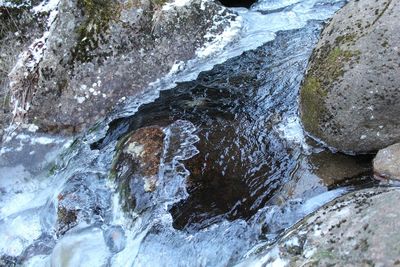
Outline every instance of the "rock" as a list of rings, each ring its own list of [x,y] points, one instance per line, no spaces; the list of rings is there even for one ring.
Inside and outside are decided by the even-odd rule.
[[[332,186],[356,179],[364,175],[370,174],[372,169],[371,162],[371,158],[367,156],[362,157],[358,156],[351,156],[343,154],[337,153],[332,153],[328,151],[324,151],[317,154],[312,154],[309,158],[310,164],[313,171],[323,182],[327,187]]]
[[[11,115],[12,107],[10,106],[11,96],[8,86],[9,81],[7,76],[17,61],[19,54],[31,44],[34,40],[42,35],[45,27],[45,22],[48,16],[45,12],[36,12],[31,8],[41,1],[36,0],[32,1],[13,1],[9,3],[4,1],[0,2],[0,88],[0,141],[5,129],[11,121],[12,113]],[[11,3],[13,2],[18,2],[18,4]]]
[[[153,196],[152,192],[156,189],[159,167],[163,149],[164,137],[164,131],[159,127],[155,126],[151,126],[139,129],[127,135],[118,145],[111,173],[111,177],[115,179],[119,191],[121,195],[122,206],[126,210],[132,210],[139,212],[151,205],[151,200]]]
[[[400,143],[397,143],[379,151],[373,161],[374,175],[377,179],[387,179],[400,180]]]
[[[92,123],[101,118],[127,97],[142,93],[150,83],[167,74],[175,63],[192,59],[200,48],[223,32],[237,18],[234,13],[213,1],[203,0],[190,1],[186,4],[177,4],[156,0],[121,0],[115,1],[73,0],[60,0],[54,20],[43,43],[36,45],[39,49],[34,54],[31,50],[18,66],[10,74],[10,88],[14,105],[18,106],[18,118],[38,125],[42,131],[59,132],[75,132],[88,128]],[[38,55],[34,63],[30,59]]]
[[[84,221],[88,223],[93,222],[104,222],[105,218],[105,212],[110,205],[109,193],[103,187],[103,192],[100,192],[100,189],[95,186],[91,186],[100,178],[96,175],[91,173],[83,173],[81,174],[76,174],[69,178],[62,192],[58,195],[57,214],[56,232],[58,236],[63,235],[81,222]]]
[[[121,251],[125,248],[126,244],[126,236],[124,231],[122,227],[120,226],[113,226],[104,231],[103,233],[104,239],[111,252],[116,253],[120,252]]]
[[[400,263],[400,235],[397,230],[400,226],[400,211],[395,203],[400,202],[400,189],[386,189],[372,188],[350,193],[333,201],[320,209],[312,215],[302,220],[281,239],[275,246],[270,247],[261,256],[260,252],[256,253],[252,266],[262,266],[266,263],[282,263],[278,266],[393,266]]]
[[[301,90],[301,116],[305,129],[313,136],[323,141],[327,144],[343,152],[363,153],[376,151],[400,140],[400,93],[398,89],[400,84],[400,77],[398,71],[400,64],[400,51],[398,45],[400,41],[400,34],[397,30],[400,26],[400,1],[371,0],[359,1],[352,0],[340,10],[322,32],[321,38],[313,52]]]

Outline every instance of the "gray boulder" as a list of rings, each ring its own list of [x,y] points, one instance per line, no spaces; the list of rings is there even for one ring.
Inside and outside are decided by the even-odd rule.
[[[36,11],[32,8],[39,4],[40,0],[35,0],[33,1],[0,1],[0,86],[0,141],[4,132],[4,128],[9,124],[12,118],[11,114],[12,108],[10,104],[11,98],[11,93],[8,84],[9,82],[8,75],[18,59],[18,55],[28,48],[31,43],[36,39],[41,37],[44,31],[48,15],[46,12]]]
[[[244,262],[242,266],[266,266],[263,264],[271,264],[267,266],[394,266],[400,263],[400,234],[397,230],[400,226],[400,211],[395,203],[400,202],[400,191],[396,189],[381,189],[373,188],[354,192],[337,199],[323,207],[312,215],[301,221],[277,243],[273,246],[260,249],[251,258]]]
[[[213,1],[201,0],[174,3],[156,0],[120,0],[116,1],[98,0],[60,0],[50,21],[45,34],[41,41],[33,44],[34,50],[26,51],[9,75],[10,80],[9,87],[12,97],[12,104],[17,108],[16,118],[39,126],[42,131],[53,132],[76,132],[86,129],[94,122],[103,117],[127,97],[143,93],[150,83],[167,74],[175,63],[189,60],[195,57],[196,51],[224,31],[236,18],[235,14]]]
[[[306,76],[303,82],[300,95],[302,121],[307,132],[340,151],[360,153],[376,151],[400,140],[400,77],[399,73],[400,61],[400,34],[398,30],[400,26],[400,1],[371,0],[357,1],[353,0],[339,11],[325,28],[310,61]]]
[[[379,179],[383,179],[400,180],[400,143],[397,143],[379,151],[373,161],[374,173],[375,178]]]

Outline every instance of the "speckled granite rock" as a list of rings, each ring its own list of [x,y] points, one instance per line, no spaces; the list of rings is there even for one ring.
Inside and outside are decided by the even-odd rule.
[[[400,34],[398,30],[400,26],[400,0],[372,0],[356,1],[352,0],[338,12],[324,30],[313,54],[301,90],[301,116],[305,128],[309,133],[333,147],[341,151],[359,153],[376,151],[400,140],[400,93],[399,89],[400,83],[399,69],[400,65]]]
[[[244,265],[249,264],[253,266],[276,266],[310,266],[395,266],[400,264],[400,235],[397,230],[400,226],[400,211],[395,203],[400,202],[400,191],[396,189],[376,189],[366,189],[348,194],[329,203],[307,218],[303,219],[288,232],[276,245],[257,250],[256,257],[244,261]]]
[[[31,45],[34,49],[25,52],[9,76],[10,81],[9,85],[12,96],[12,104],[16,106],[17,119],[38,125],[42,131],[53,132],[77,132],[87,128],[94,122],[103,117],[127,97],[143,93],[150,83],[167,74],[175,63],[192,59],[200,48],[220,34],[235,21],[236,15],[215,1],[199,0],[176,4],[165,1],[143,0],[94,1],[90,0],[62,0],[53,8],[54,14],[46,32],[41,40],[37,40]]]
[[[400,180],[400,143],[392,145],[379,151],[374,159],[373,163],[374,169],[374,176],[379,179],[385,179]]]

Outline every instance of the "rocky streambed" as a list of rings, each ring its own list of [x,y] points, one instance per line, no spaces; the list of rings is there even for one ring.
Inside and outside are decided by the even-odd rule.
[[[329,108],[344,102],[333,102],[341,92],[342,83],[355,82],[345,93],[365,97],[356,86],[365,81],[362,71],[351,74],[366,65],[362,52],[353,52],[377,31],[395,38],[392,16],[396,16],[397,2],[350,1],[343,9],[344,1],[305,0],[285,1],[262,0],[242,8],[227,8],[218,2],[205,0],[165,2],[161,1],[6,1],[0,2],[2,18],[0,51],[4,72],[0,73],[4,105],[2,117],[4,133],[0,156],[0,266],[294,266],[393,265],[399,263],[399,237],[394,230],[400,215],[394,204],[398,201],[397,176],[398,146],[394,145],[378,153],[374,161],[376,150],[399,141],[389,130],[379,144],[369,137],[376,134],[366,121],[353,125],[357,137],[360,125],[368,124],[368,134],[356,142],[346,135],[347,125],[364,113],[360,104],[357,112],[346,111],[346,120],[336,118]],[[396,84],[395,45],[380,53],[392,60],[377,62],[391,67],[386,82]],[[387,119],[396,112],[396,105],[388,105],[386,114],[376,111]],[[389,121],[375,122],[391,129],[397,126],[395,116]],[[326,137],[333,131],[327,122],[335,124],[337,142]],[[385,101],[387,85],[378,78],[372,82],[382,87]],[[362,24],[371,17],[362,16],[364,8],[377,22]],[[350,41],[354,28],[361,37]],[[355,20],[361,27],[346,27],[347,19],[351,25]],[[16,43],[15,50],[6,53],[8,45]],[[375,58],[367,46],[365,58]],[[381,98],[367,98],[369,105],[376,99],[381,103]],[[331,108],[339,114],[346,108]],[[245,6],[239,1],[228,6]],[[373,148],[365,150],[366,144],[373,144]],[[348,122],[339,125],[336,120]]]

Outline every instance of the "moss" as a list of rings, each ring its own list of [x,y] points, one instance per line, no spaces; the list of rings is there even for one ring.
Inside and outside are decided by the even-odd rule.
[[[340,36],[335,39],[335,45],[350,44],[350,43],[354,44],[354,42],[358,39],[356,34],[354,33],[350,33],[352,34],[348,34],[342,35]]]
[[[325,264],[327,260],[330,261],[335,259],[334,254],[333,255],[332,251],[326,250],[317,250],[313,255],[311,259],[311,262],[317,263],[318,265],[322,263],[321,262],[322,260]]]
[[[152,3],[157,6],[161,6],[165,4],[167,1],[168,0],[151,0]]]
[[[324,104],[325,99],[331,87],[344,73],[344,66],[355,57],[359,55],[358,51],[343,50],[338,46],[332,46],[328,44],[319,49],[312,59],[310,65],[311,66],[303,82],[300,95],[301,99],[302,117],[303,123],[306,129],[313,134],[319,136],[320,132],[319,127],[320,123],[325,117],[329,115]],[[349,35],[336,39],[335,44],[347,42],[354,40],[355,36]]]
[[[72,61],[77,60],[81,62],[87,62],[93,59],[96,55],[93,51],[98,47],[101,42],[104,42],[104,35],[108,30],[110,22],[118,18],[121,10],[121,7],[117,1],[99,0],[78,0],[78,7],[81,9],[85,19],[76,30],[77,36],[77,44],[72,53]]]
[[[101,43],[105,43],[107,38],[106,36],[111,22],[119,20],[118,19],[123,9],[138,8],[142,6],[141,2],[138,0],[129,0],[124,3],[118,1],[100,0],[78,0],[78,7],[82,12],[85,20],[76,28],[77,38],[77,45],[72,50],[72,57],[69,63],[71,64],[76,61],[83,62],[88,62],[96,57],[100,57],[104,58],[110,54],[106,53],[99,54],[96,50]],[[151,12],[154,12],[167,2],[167,0],[150,0],[152,7]]]
[[[48,174],[48,176],[52,176],[56,173],[59,168],[59,166],[55,163],[53,163],[50,168]]]
[[[323,111],[323,99],[327,92],[322,89],[320,83],[316,77],[312,76],[307,76],[304,82],[301,93],[302,106],[303,122],[306,129],[314,133],[318,133],[318,123],[320,115]]]

